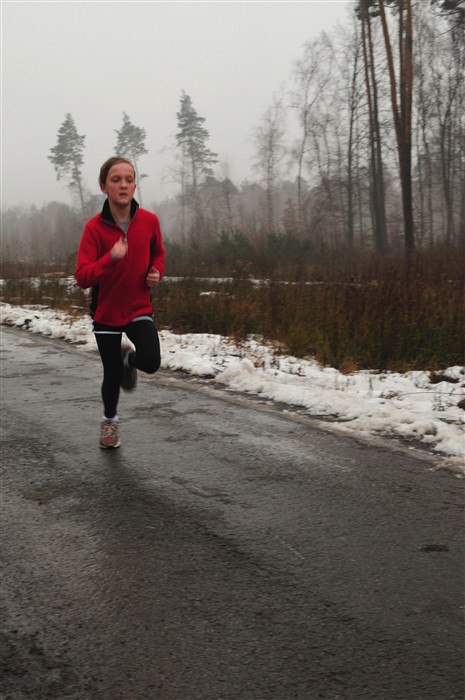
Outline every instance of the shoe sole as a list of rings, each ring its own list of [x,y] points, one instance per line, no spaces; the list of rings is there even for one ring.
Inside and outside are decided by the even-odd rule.
[[[115,445],[103,445],[101,444],[99,445],[101,449],[115,449],[120,447],[121,445],[121,443],[119,443]]]

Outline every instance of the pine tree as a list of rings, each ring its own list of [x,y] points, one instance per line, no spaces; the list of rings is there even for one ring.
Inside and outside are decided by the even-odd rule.
[[[200,186],[205,178],[213,174],[212,165],[217,162],[217,154],[211,151],[206,145],[209,138],[209,133],[204,126],[205,118],[199,116],[192,104],[192,99],[182,90],[180,105],[180,110],[177,114],[178,126],[178,132],[176,136],[176,143],[180,156],[182,174],[181,181],[183,206],[187,199],[192,201],[194,210],[196,228],[199,229],[202,223],[202,217],[200,197]]]
[[[139,194],[140,192],[140,180],[148,176],[145,174],[139,174],[138,163],[140,157],[148,152],[145,147],[146,129],[134,125],[127,114],[123,112],[123,123],[120,130],[115,130],[117,137],[117,141],[115,149],[116,155],[124,158],[128,158],[133,163],[136,175],[136,180],[139,184]]]
[[[83,150],[86,136],[78,134],[74,120],[71,114],[67,113],[58,133],[57,145],[50,149],[51,155],[47,156],[52,163],[57,175],[57,180],[63,178],[68,180],[68,186],[73,192],[77,192],[83,214],[85,210],[84,199],[84,193],[81,168],[83,164]]]

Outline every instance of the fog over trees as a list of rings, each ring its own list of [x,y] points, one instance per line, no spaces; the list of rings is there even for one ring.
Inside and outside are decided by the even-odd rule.
[[[371,249],[382,255],[391,250],[408,252],[440,242],[452,247],[465,241],[465,0],[355,0],[351,20],[345,26],[308,40],[294,60],[288,85],[279,85],[259,123],[251,126],[253,153],[252,163],[255,180],[233,182],[228,163],[210,142],[208,115],[199,115],[188,89],[181,93],[178,112],[173,117],[173,164],[167,176],[176,184],[176,194],[161,201],[150,201],[148,179],[143,182],[144,206],[158,213],[166,241],[179,245],[210,245],[220,240],[263,241],[271,236],[357,250]],[[69,181],[70,205],[51,203],[41,209],[15,207],[3,212],[3,254],[8,259],[44,259],[65,260],[77,250],[84,220],[98,211],[102,203],[99,195],[90,195],[80,173],[85,157],[85,141],[71,114],[66,114],[48,157],[59,178]],[[129,156],[136,166],[139,186],[144,174],[138,171],[147,153],[145,146],[146,128],[150,130],[150,114],[144,127],[133,126],[130,115],[123,111],[123,124],[116,134],[115,154]]]

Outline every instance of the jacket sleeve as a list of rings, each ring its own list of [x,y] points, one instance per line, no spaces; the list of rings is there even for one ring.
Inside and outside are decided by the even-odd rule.
[[[110,251],[106,252],[103,256],[99,257],[99,246],[97,234],[91,230],[88,224],[85,227],[78,251],[77,261],[75,275],[75,279],[80,288],[85,289],[92,287],[100,282],[119,262],[112,259]]]
[[[165,261],[165,249],[163,245],[161,231],[158,217],[155,217],[154,227],[150,245],[150,268],[155,268],[160,274],[160,279],[163,277]]]

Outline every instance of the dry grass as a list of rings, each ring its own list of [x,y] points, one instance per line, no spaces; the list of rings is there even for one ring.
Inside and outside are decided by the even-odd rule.
[[[421,369],[439,372],[449,366],[463,364],[465,341],[465,278],[462,250],[437,249],[416,254],[407,269],[404,258],[381,260],[371,258],[363,259],[327,252],[318,259],[300,259],[293,280],[290,268],[280,270],[277,260],[266,283],[254,284],[249,277],[257,271],[252,261],[235,261],[233,271],[224,266],[215,271],[222,276],[233,275],[229,280],[216,282],[196,277],[212,271],[200,261],[187,278],[176,282],[164,281],[153,294],[158,326],[178,332],[212,332],[240,339],[254,335],[275,343],[284,352],[300,357],[313,357],[323,364],[348,372],[364,368],[399,371]],[[32,271],[16,270],[16,274],[9,274],[3,288],[3,301],[16,304],[43,303],[53,308],[87,310],[87,299],[79,289],[70,289],[55,277],[43,277],[32,283]],[[174,259],[172,267],[168,258],[167,276],[180,271]]]

